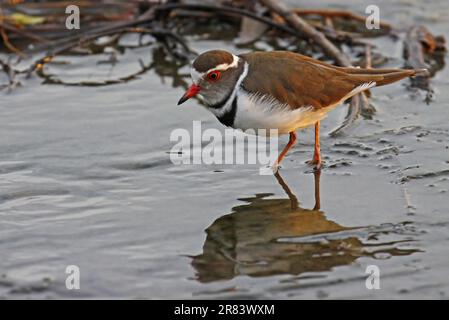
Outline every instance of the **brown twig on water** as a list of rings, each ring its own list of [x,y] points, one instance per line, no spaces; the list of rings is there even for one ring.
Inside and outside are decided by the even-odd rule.
[[[425,61],[425,56],[426,52],[432,52],[436,46],[434,39],[425,27],[421,26],[415,26],[410,28],[407,34],[406,39],[404,45],[406,46],[404,47],[406,58],[406,62],[407,66],[412,68],[421,69],[428,68],[429,66]]]
[[[10,66],[10,64],[0,59],[0,65],[2,68],[3,72],[7,75],[8,79],[8,84],[6,84],[0,85],[0,90],[7,88],[9,92],[10,91],[17,87],[21,85],[20,80],[19,82],[16,78],[16,70]]]
[[[4,27],[5,21],[2,5],[0,5],[0,35],[2,39],[5,46],[12,52],[18,55],[19,57],[23,58],[26,56],[10,42],[9,37]]]
[[[366,19],[366,16],[361,15],[354,13],[350,11],[333,9],[300,9],[296,8],[291,11],[298,15],[305,16],[310,15],[314,15],[321,16],[325,18],[336,18],[336,17],[365,23]],[[379,25],[381,29],[392,30],[392,25],[384,21],[380,21]]]
[[[373,115],[376,111],[375,107],[371,104],[368,98],[369,94],[368,90],[361,93],[361,115],[365,117],[366,118],[371,119]],[[372,68],[372,46],[368,43],[365,48],[365,63],[364,67],[368,69]]]
[[[329,133],[330,136],[333,137],[341,136],[347,128],[351,126],[357,119],[360,114],[366,118],[372,118],[372,116],[376,111],[374,107],[370,103],[368,97],[368,93],[365,91],[355,96],[351,99],[350,106],[343,122],[336,128]],[[366,45],[365,52],[365,68],[372,68],[372,56],[371,45]]]
[[[0,34],[3,41],[3,42],[8,49],[22,58],[26,57],[25,56],[25,54],[23,53],[12,44],[9,40],[9,38],[3,26],[4,25],[0,25]]]
[[[406,67],[417,69],[428,69],[429,73],[418,75],[411,79],[411,88],[417,88],[427,91],[424,101],[429,104],[433,97],[434,92],[430,85],[429,77],[434,74],[438,67],[434,68],[428,63],[426,62],[426,58],[434,54],[436,50],[444,50],[444,38],[440,37],[435,37],[423,26],[413,26],[408,30],[404,44],[404,53],[406,60]]]
[[[323,33],[327,38],[333,42],[338,44],[342,43],[346,44],[351,47],[356,46],[365,46],[367,43],[359,39],[363,38],[363,34],[352,32],[345,31],[341,30],[337,30],[334,26],[332,28],[327,24],[333,19],[326,19],[328,22],[325,21],[324,23],[316,21],[309,21],[307,22],[317,30]]]
[[[7,31],[18,34],[19,35],[30,40],[39,42],[48,43],[50,42],[50,40],[46,38],[27,31],[14,26],[4,21],[0,23],[0,27],[4,28]]]
[[[342,123],[336,128],[329,132],[329,136],[333,137],[337,137],[343,135],[345,130],[353,124],[361,113],[361,103],[362,97],[361,99],[361,94],[357,94],[351,98],[350,103],[347,113]]]
[[[368,69],[372,68],[372,52],[371,45],[367,45],[365,49],[365,65],[364,67]]]
[[[263,4],[271,10],[279,15],[293,28],[321,47],[326,54],[335,61],[338,65],[346,67],[352,66],[351,65],[349,58],[337,47],[330,41],[326,37],[323,33],[317,30],[309,24],[304,20],[291,11],[284,5],[281,2],[272,0],[260,0],[262,4]]]

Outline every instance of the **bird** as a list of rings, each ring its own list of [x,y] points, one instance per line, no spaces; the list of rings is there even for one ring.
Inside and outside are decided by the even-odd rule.
[[[427,71],[423,69],[384,69],[335,66],[301,54],[289,51],[257,51],[237,55],[224,50],[212,50],[199,54],[191,65],[190,74],[193,82],[178,102],[178,106],[193,97],[198,96],[223,125],[244,131],[250,129],[257,131],[261,129],[269,130],[276,129],[278,135],[289,135],[289,141],[278,156],[272,167],[278,168],[287,153],[297,142],[297,130],[315,125],[315,142],[313,159],[307,162],[317,170],[321,169],[322,163],[320,147],[320,122],[328,113],[348,99],[359,93],[374,87],[386,85],[408,77],[419,75]]]

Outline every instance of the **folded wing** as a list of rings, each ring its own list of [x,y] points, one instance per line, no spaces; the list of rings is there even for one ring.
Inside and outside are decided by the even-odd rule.
[[[306,56],[286,51],[275,51],[271,52],[257,52],[240,55],[250,64],[248,75],[242,83],[244,89],[252,93],[267,95],[272,97],[294,109],[311,106],[317,109],[335,105],[352,96],[375,85],[379,86],[391,83],[416,74],[416,70],[346,68],[333,66]]]

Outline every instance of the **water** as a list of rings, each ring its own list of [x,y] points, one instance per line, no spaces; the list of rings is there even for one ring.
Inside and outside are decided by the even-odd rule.
[[[322,124],[322,151],[327,165],[320,176],[314,176],[304,162],[313,156],[313,131],[299,131],[299,144],[287,157],[279,177],[259,175],[257,165],[193,165],[175,166],[169,161],[170,134],[174,128],[192,129],[192,120],[203,120],[203,127],[224,129],[210,113],[192,102],[176,107],[182,90],[171,76],[176,70],[158,60],[158,67],[127,83],[103,87],[77,87],[42,84],[36,76],[25,81],[24,86],[0,97],[0,297],[9,299],[24,298],[323,298],[449,298],[448,259],[449,235],[449,125],[447,120],[449,97],[448,68],[443,69],[432,81],[437,100],[429,105],[422,103],[423,95],[415,95],[406,90],[406,81],[373,90],[372,100],[378,111],[373,120],[361,120],[343,137],[331,138],[325,134],[340,123],[346,112],[346,107],[337,108]],[[125,76],[139,69],[138,57],[147,63],[153,60],[152,46],[126,52],[113,69],[109,64],[95,65],[108,57],[70,58],[76,66],[53,65],[50,71],[63,77],[65,81],[92,80]],[[444,1],[432,2],[398,1],[385,14],[385,20],[406,25],[415,19],[425,24],[436,34],[447,33],[449,9]],[[81,271],[81,289],[69,291],[65,288],[66,266],[78,265]],[[381,290],[366,290],[367,265],[377,265],[381,272]],[[239,52],[229,41],[191,41],[196,51],[223,48]],[[390,64],[400,63],[401,43],[383,39],[381,43],[385,55],[395,58]],[[355,4],[353,9],[363,12],[364,1]]]

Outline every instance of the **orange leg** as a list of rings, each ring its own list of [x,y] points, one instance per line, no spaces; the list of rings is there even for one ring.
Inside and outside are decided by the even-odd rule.
[[[275,161],[275,166],[277,166],[281,163],[284,158],[286,154],[295,144],[297,140],[297,137],[295,132],[290,132],[289,141],[287,145],[285,146],[283,150],[279,155],[276,162]]]
[[[315,167],[317,170],[321,169],[321,165],[322,161],[321,159],[320,144],[320,122],[318,121],[315,125],[315,140],[314,155],[312,160],[308,161],[308,164],[313,165],[315,165]]]

